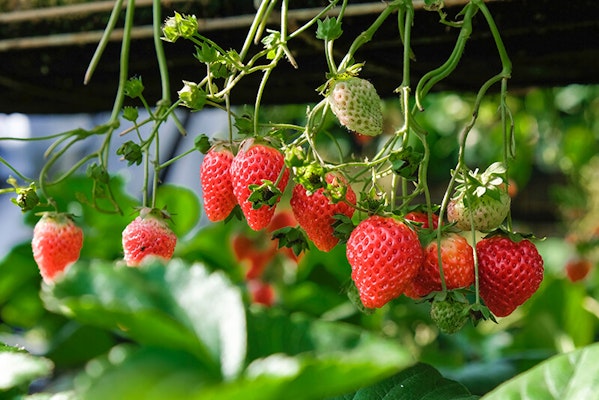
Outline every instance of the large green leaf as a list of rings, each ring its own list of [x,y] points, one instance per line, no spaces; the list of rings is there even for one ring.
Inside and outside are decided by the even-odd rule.
[[[97,399],[101,400],[108,399],[187,399],[190,394],[201,390],[203,386],[214,383],[214,377],[199,360],[188,353],[178,350],[153,347],[140,347],[130,344],[116,346],[105,356],[92,360],[76,381],[76,398],[84,398],[90,400]]]
[[[445,378],[434,368],[427,364],[419,363],[392,376],[374,385],[363,388],[353,393],[338,397],[332,400],[443,400],[474,400],[480,397],[471,394],[466,387],[457,382]]]
[[[254,332],[250,345],[260,343],[260,349],[266,353],[271,349],[279,351],[250,361],[243,373],[235,379],[219,381],[209,374],[198,361],[182,351],[153,347],[118,346],[105,357],[92,361],[86,369],[83,386],[78,387],[79,394],[89,399],[118,398],[152,398],[218,400],[269,400],[292,399],[297,400],[322,399],[371,384],[396,372],[411,363],[409,353],[398,344],[384,339],[355,327],[344,324],[319,321],[299,314],[289,318],[282,314],[260,313],[255,317],[249,318],[261,320],[260,324],[251,324],[250,331],[261,330],[270,320],[274,334],[264,333],[260,341],[259,332]],[[270,347],[271,339],[281,333],[285,334]]]
[[[539,364],[528,371],[504,383],[483,397],[484,400],[534,399],[553,400],[575,400],[596,398],[599,391],[599,364],[597,360],[599,356],[599,343],[597,343],[572,352],[555,356]]]
[[[143,344],[185,350],[195,355],[216,372],[221,373],[226,377],[231,377],[239,372],[245,359],[246,348],[245,327],[245,313],[240,291],[231,285],[222,273],[211,273],[201,264],[188,265],[178,260],[173,260],[168,265],[154,264],[138,268],[119,266],[104,262],[77,263],[54,285],[43,285],[42,296],[47,308],[89,324],[119,331],[124,335]]]
[[[159,208],[165,208],[170,212],[173,223],[171,227],[178,237],[182,237],[197,225],[200,215],[200,204],[197,195],[191,190],[184,187],[172,185],[160,185],[156,194],[156,206]]]
[[[2,393],[17,390],[21,387],[26,391],[28,385],[34,380],[49,375],[52,371],[53,367],[53,363],[46,358],[34,356],[22,350],[1,344],[0,347],[0,397],[3,397]]]

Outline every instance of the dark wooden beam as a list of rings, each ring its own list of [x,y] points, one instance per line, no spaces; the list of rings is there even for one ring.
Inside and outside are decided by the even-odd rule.
[[[88,85],[83,85],[83,76],[96,46],[95,32],[101,32],[107,20],[108,11],[96,11],[83,17],[73,14],[55,18],[15,18],[15,13],[0,13],[0,112],[49,113],[72,113],[111,110],[118,78],[119,42],[114,41],[109,44],[93,78]],[[599,2],[588,0],[573,0],[566,2],[547,0],[508,0],[487,2],[513,62],[513,74],[508,86],[512,92],[538,86],[560,86],[575,83],[588,84],[599,83],[599,13]],[[300,67],[296,70],[286,63],[281,63],[270,80],[264,97],[264,103],[279,104],[313,102],[319,99],[315,89],[325,81],[326,66],[320,41],[313,40],[313,30],[307,36],[291,42],[290,47]],[[477,15],[465,54],[455,72],[437,85],[434,90],[476,91],[484,81],[499,71],[500,63],[487,25],[482,15]],[[357,53],[356,60],[367,62],[361,76],[371,79],[383,97],[394,97],[393,90],[401,83],[402,47],[398,36],[396,19],[392,15],[372,40]],[[414,85],[423,74],[443,63],[452,49],[458,32],[440,24],[436,13],[418,9],[416,13],[412,44],[416,59],[411,66]],[[173,10],[196,14],[207,21],[233,21],[229,17],[237,17],[239,22],[214,27],[204,33],[225,48],[239,48],[243,42],[247,27],[241,19],[251,17],[253,1],[217,1],[218,6],[199,8],[199,3],[173,3],[164,9],[164,16],[172,15]],[[151,37],[140,35],[131,46],[130,75],[140,75],[147,89],[146,95],[150,102],[159,98],[160,84]],[[182,80],[201,80],[205,69],[193,58],[194,46],[182,40],[173,44],[165,43],[174,98]],[[366,12],[344,18],[344,37],[337,42],[338,50],[342,53],[352,40],[374,20],[375,14]],[[259,76],[250,76],[237,87],[231,100],[236,104],[253,103]],[[139,8],[136,26],[147,28],[151,23],[151,10]],[[307,0],[292,2],[305,8],[315,6],[324,2]],[[447,6],[447,13],[452,18],[461,6]],[[366,2],[376,11],[381,9],[381,1]]]

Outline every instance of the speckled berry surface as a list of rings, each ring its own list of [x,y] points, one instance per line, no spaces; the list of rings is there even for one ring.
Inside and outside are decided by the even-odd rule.
[[[360,294],[360,298],[365,307],[372,308],[379,308],[400,295],[418,271],[423,261],[423,251],[416,233],[405,224],[393,218],[374,215],[360,222],[351,234],[347,244],[346,253],[348,261],[352,268],[352,277]]]

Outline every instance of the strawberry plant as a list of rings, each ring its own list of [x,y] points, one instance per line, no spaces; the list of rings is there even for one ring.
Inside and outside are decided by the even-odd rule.
[[[0,350],[0,366],[17,358],[27,373],[9,375],[1,390],[21,396],[33,379],[80,369],[66,389],[47,388],[77,398],[125,398],[280,399],[364,398],[379,393],[400,398],[405,387],[413,398],[475,398],[470,389],[441,375],[439,371],[448,364],[482,359],[481,353],[501,342],[501,330],[513,329],[514,347],[543,349],[530,357],[550,357],[543,350],[588,345],[595,322],[587,313],[571,324],[573,307],[597,310],[580,285],[570,301],[551,304],[558,317],[548,319],[541,298],[559,299],[565,289],[542,258],[543,243],[522,232],[511,214],[514,199],[517,125],[507,99],[512,65],[491,11],[483,0],[468,0],[454,16],[448,16],[441,1],[388,1],[362,33],[342,45],[344,18],[353,5],[348,0],[332,0],[301,21],[289,19],[290,1],[262,0],[258,5],[244,43],[229,49],[203,34],[197,17],[178,13],[164,19],[158,6],[153,10],[156,60],[162,83],[162,96],[151,105],[141,77],[129,77],[128,60],[135,9],[132,0],[126,6],[118,89],[109,119],[91,130],[79,128],[39,139],[50,141],[40,174],[32,179],[0,159],[14,174],[6,191],[35,226],[31,243],[14,249],[2,265],[10,274],[23,267],[18,279],[0,278],[2,318],[9,327],[30,327],[56,339],[41,358],[10,346]],[[461,99],[469,116],[450,139],[457,150],[455,157],[435,158],[429,113],[439,98],[432,91],[457,68],[473,30],[484,29],[500,64],[471,98]],[[319,87],[311,88],[320,98],[292,117],[261,104],[271,76],[283,62],[302,69],[293,56],[306,34],[321,48],[326,65]],[[457,36],[446,62],[421,76],[414,76],[412,38],[417,6],[435,14]],[[370,65],[360,52],[390,18],[397,18],[397,51],[403,62],[394,93],[380,93],[368,78]],[[193,44],[199,68],[183,81],[174,101],[164,46],[179,46],[182,40]],[[501,138],[492,158],[476,160],[468,140],[480,133],[483,106],[499,110],[490,117]],[[210,136],[186,130],[179,114],[217,109],[227,121],[227,130]],[[196,155],[199,187],[174,187],[163,183],[164,170]],[[527,328],[522,312],[555,330],[563,326],[573,343],[526,340],[519,334]],[[183,135],[195,135],[192,147],[167,157],[160,147],[169,122]],[[249,77],[258,77],[254,104],[236,107],[237,87]],[[119,170],[142,170],[141,193],[125,194]],[[56,167],[78,145],[90,142],[97,137],[100,143],[64,171]],[[112,19],[85,76],[90,80],[114,24]],[[72,360],[63,354],[81,354],[86,334],[103,344]],[[593,253],[579,243],[595,244],[597,230],[578,241],[580,253]],[[489,396],[499,396],[519,390],[509,383]],[[430,182],[433,172],[445,180],[441,190]],[[511,360],[511,376],[527,368]],[[550,381],[537,388],[539,394],[554,387]],[[122,159],[118,167],[108,162],[114,153]],[[466,351],[460,337],[477,343]],[[479,391],[483,394],[501,382],[492,382]],[[44,280],[39,295],[39,278],[35,262]],[[549,366],[565,362],[558,355]],[[34,294],[22,302],[19,293]],[[199,202],[208,221],[201,219]]]

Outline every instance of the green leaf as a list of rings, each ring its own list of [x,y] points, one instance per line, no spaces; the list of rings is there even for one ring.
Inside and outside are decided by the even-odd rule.
[[[254,134],[253,116],[248,114],[244,114],[235,118],[234,126],[238,129],[238,134],[245,135],[249,136]]]
[[[338,38],[342,35],[343,31],[341,27],[341,23],[335,18],[330,18],[328,17],[323,20],[318,20],[317,22],[318,28],[317,26],[316,36],[318,39],[325,40],[334,40]]]
[[[286,227],[276,230],[272,234],[272,239],[278,239],[278,248],[286,247],[291,248],[296,256],[305,251],[309,249],[308,239],[307,239],[306,235],[302,229],[298,227]]]
[[[393,172],[406,179],[411,180],[416,180],[418,170],[423,159],[423,153],[416,151],[410,146],[406,147],[407,148],[392,152],[389,156],[389,160],[391,163]]]
[[[117,331],[123,335],[143,344],[184,350],[193,354],[209,368],[226,377],[234,376],[240,371],[245,357],[246,348],[245,327],[245,314],[240,291],[229,282],[222,273],[209,273],[203,265],[197,264],[190,266],[178,260],[173,260],[167,265],[153,264],[138,268],[115,266],[109,263],[95,262],[90,264],[78,263],[72,266],[54,286],[43,285],[42,296],[47,308],[74,318],[84,323]]]
[[[46,358],[34,356],[19,349],[1,344],[0,347],[0,371],[3,371],[0,375],[0,391],[5,391],[19,387],[27,387],[33,380],[47,376],[53,371],[53,363]]]
[[[201,212],[199,199],[193,191],[185,187],[167,184],[159,186],[156,195],[156,202],[157,208],[161,209],[166,208],[170,213],[173,222],[170,226],[178,237],[180,238],[187,234],[197,225]]]
[[[198,46],[196,48],[195,58],[199,60],[200,62],[208,64],[212,63],[217,61],[221,55],[220,54],[217,48],[216,48],[210,43],[204,41]]]
[[[200,134],[194,138],[194,147],[199,151],[204,154],[205,154],[209,151],[212,146],[212,145],[209,138],[206,134]]]
[[[199,361],[189,354],[178,350],[150,347],[140,347],[130,344],[115,346],[106,356],[92,360],[84,371],[75,382],[76,386],[76,398],[95,399],[181,399],[190,398],[191,393],[196,392],[203,386],[216,381]]]
[[[248,356],[249,364],[243,375],[236,381],[225,384],[214,391],[210,390],[202,393],[202,399],[255,400],[284,399],[321,399],[340,394],[375,382],[386,377],[411,364],[411,358],[407,351],[395,341],[389,341],[351,325],[317,320],[301,314],[285,315],[276,311],[267,311],[248,314]]]
[[[599,391],[599,364],[596,360],[599,356],[599,345],[597,343],[569,353],[555,356],[539,364],[528,371],[504,383],[483,397],[484,400],[490,400],[499,399],[503,400],[516,399],[573,400],[594,398]]]
[[[140,145],[132,141],[128,141],[124,143],[116,150],[116,154],[123,156],[122,159],[127,161],[129,166],[134,164],[139,165],[143,160],[143,155],[142,150]]]
[[[457,382],[445,378],[434,368],[427,364],[420,363],[402,371],[372,386],[366,387],[359,390],[352,394],[348,394],[342,397],[337,397],[332,400],[367,400],[382,399],[405,400],[472,400],[480,398],[470,393],[467,388]]]

